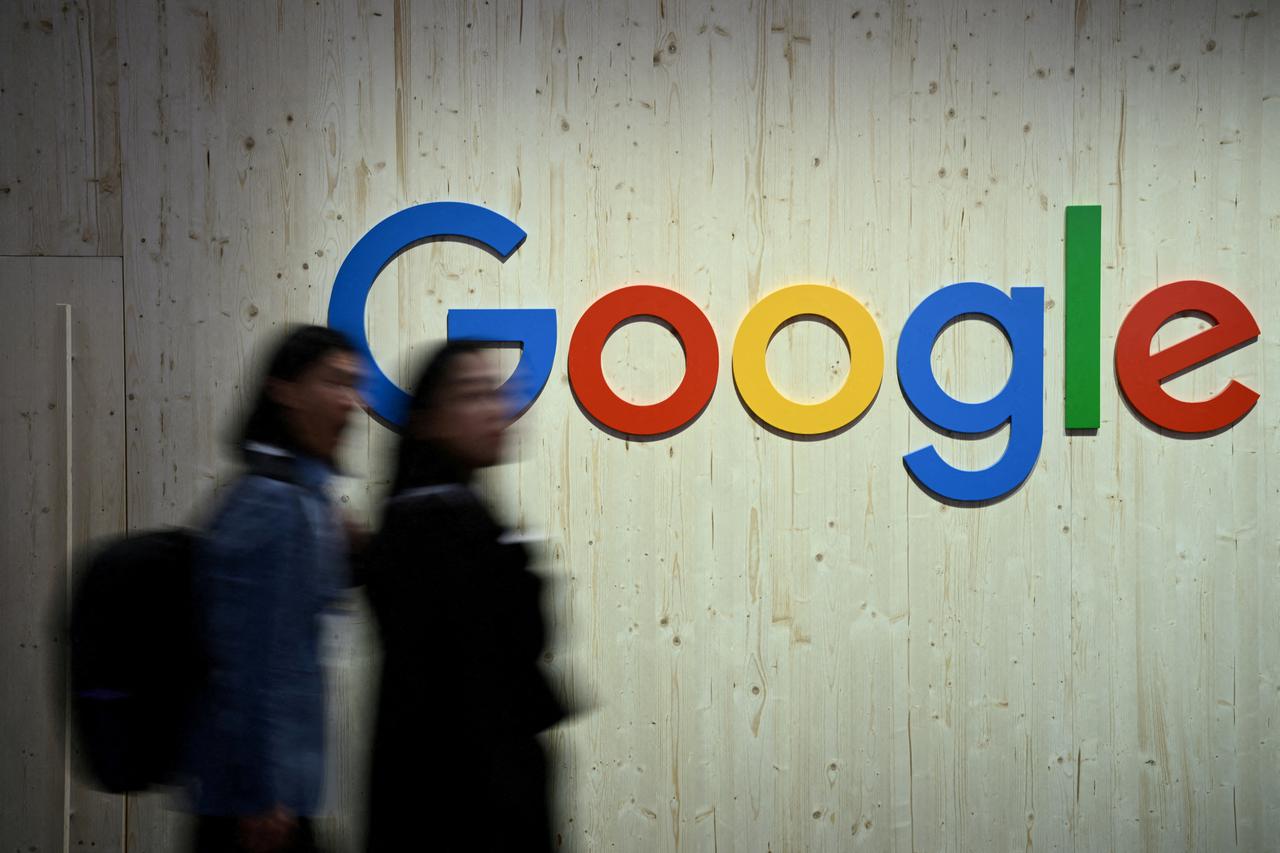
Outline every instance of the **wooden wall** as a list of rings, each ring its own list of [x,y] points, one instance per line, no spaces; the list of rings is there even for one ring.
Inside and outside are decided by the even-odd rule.
[[[556,641],[547,666],[590,710],[553,733],[560,837],[566,850],[1264,850],[1280,835],[1280,572],[1280,296],[1280,6],[1268,1],[888,0],[417,3],[392,0],[250,3],[24,0],[0,11],[0,254],[122,257],[128,526],[135,529],[192,519],[231,475],[225,439],[243,408],[257,360],[284,323],[324,320],[330,285],[347,250],[378,220],[413,203],[450,199],[484,204],[518,222],[530,238],[505,264],[461,244],[429,244],[404,255],[378,279],[368,321],[376,355],[396,378],[444,331],[446,307],[556,307],[561,341],[550,384],[519,426],[517,462],[494,473],[493,489],[512,521],[544,531]],[[911,484],[900,457],[929,442],[958,464],[979,467],[1000,455],[1003,434],[969,442],[937,434],[911,414],[894,379],[894,347],[909,310],[934,289],[962,280],[1046,287],[1045,438],[1035,473],[1010,498],[979,508],[942,504]],[[762,294],[805,280],[839,285],[871,308],[886,340],[887,374],[874,408],[853,428],[819,442],[787,439],[758,426],[735,396],[728,356],[739,320]],[[663,441],[629,441],[601,432],[575,406],[563,369],[569,336],[582,310],[607,290],[638,281],[675,286],[705,309],[719,335],[722,363],[716,397],[693,426]],[[1144,292],[1181,278],[1209,278],[1241,296],[1263,328],[1259,342],[1171,383],[1175,393],[1204,398],[1235,375],[1262,393],[1257,409],[1231,430],[1193,441],[1161,434],[1124,406],[1108,366],[1118,323]],[[1066,434],[1061,413],[1064,206],[1103,205],[1103,427],[1095,434]],[[334,842],[353,850],[360,832],[361,770],[376,657],[358,601],[333,638]],[[624,328],[604,351],[608,378],[636,401],[662,398],[682,374],[680,348],[656,325]],[[795,396],[823,397],[849,369],[847,350],[824,326],[790,325],[769,349],[772,375]],[[934,370],[953,393],[976,400],[1001,388],[1010,358],[1000,336],[983,323],[960,323],[938,341]],[[364,416],[353,426],[341,499],[366,518],[385,487],[388,432]],[[181,843],[181,820],[152,796],[130,801],[126,835],[100,838],[97,849],[168,850]],[[1195,326],[1181,319],[1161,335],[1166,344]]]

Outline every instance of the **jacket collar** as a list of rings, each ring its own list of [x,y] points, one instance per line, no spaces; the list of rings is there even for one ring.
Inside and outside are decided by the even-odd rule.
[[[274,445],[251,441],[244,444],[244,456],[250,473],[299,485],[313,491],[323,491],[333,473],[331,466],[320,459],[302,454],[296,454]]]

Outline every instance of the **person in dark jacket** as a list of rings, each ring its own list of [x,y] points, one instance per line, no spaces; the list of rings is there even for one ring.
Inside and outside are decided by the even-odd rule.
[[[487,354],[474,343],[448,342],[431,358],[417,381],[401,442],[392,492],[384,510],[383,525],[366,552],[366,588],[378,621],[383,643],[383,668],[372,759],[368,849],[377,852],[417,849],[485,851],[538,851],[551,849],[547,766],[537,735],[565,715],[537,664],[546,637],[540,606],[540,579],[528,569],[529,554],[499,523],[471,485],[476,471],[499,462],[509,414]]]
[[[315,850],[311,819],[319,809],[324,773],[324,693],[320,657],[320,616],[346,585],[346,545],[342,521],[325,493],[340,439],[356,401],[355,387],[359,373],[357,355],[344,337],[332,330],[308,325],[290,332],[275,352],[239,443],[247,469],[217,512],[195,555],[193,586],[210,673],[194,714],[186,761],[196,825],[193,847],[199,853]]]

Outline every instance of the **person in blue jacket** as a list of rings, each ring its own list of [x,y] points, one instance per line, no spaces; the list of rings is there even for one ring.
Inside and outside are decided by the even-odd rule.
[[[350,343],[336,331],[308,325],[291,331],[275,350],[240,439],[240,447],[247,469],[218,510],[196,554],[193,584],[209,672],[190,735],[187,766],[193,808],[197,816],[193,848],[200,853],[231,851],[305,851],[317,849],[310,819],[319,809],[325,772],[324,686],[320,658],[320,617],[348,584],[346,538],[341,517],[326,495],[335,455],[352,409],[357,406],[358,358]]]

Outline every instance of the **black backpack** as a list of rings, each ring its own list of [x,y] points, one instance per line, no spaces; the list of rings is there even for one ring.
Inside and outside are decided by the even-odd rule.
[[[69,623],[70,647],[70,699],[73,722],[92,784],[111,793],[133,792],[175,782],[193,710],[208,676],[209,666],[200,637],[200,620],[193,588],[193,561],[200,534],[186,528],[138,533],[110,541],[93,553],[80,573],[72,598]],[[297,483],[293,456],[269,448],[245,452],[249,473]]]
[[[96,787],[114,793],[137,791],[174,781],[193,702],[208,672],[201,651],[192,590],[192,565],[197,535],[190,530],[176,529],[138,534],[110,542],[95,552],[84,566],[74,592],[70,614],[70,699],[73,720],[86,767]]]

